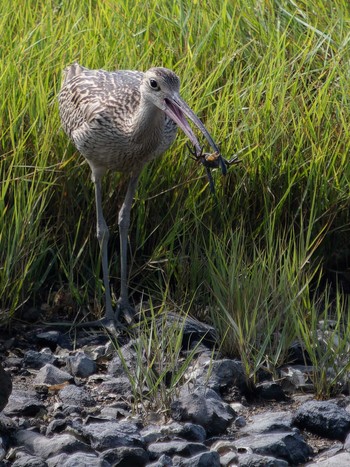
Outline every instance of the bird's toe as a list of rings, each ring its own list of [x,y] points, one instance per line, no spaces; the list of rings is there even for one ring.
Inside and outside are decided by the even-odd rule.
[[[134,308],[130,305],[129,301],[121,298],[120,297],[117,303],[116,316],[118,320],[121,315],[122,315],[128,324],[131,324],[134,320],[136,312]]]

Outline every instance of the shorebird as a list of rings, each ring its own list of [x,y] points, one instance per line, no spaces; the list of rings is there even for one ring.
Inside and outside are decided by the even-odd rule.
[[[180,96],[180,80],[173,71],[160,67],[150,68],[147,72],[125,70],[109,72],[101,69],[91,70],[75,63],[64,69],[62,87],[58,97],[60,115],[63,129],[89,164],[95,189],[96,214],[97,218],[97,237],[100,245],[105,296],[105,311],[104,318],[89,324],[98,324],[115,329],[121,326],[119,319],[121,312],[129,323],[133,319],[134,309],[129,303],[127,273],[127,247],[130,213],[139,175],[146,163],[164,153],[171,145],[175,139],[178,126],[183,130],[193,145],[198,156],[202,153],[202,149],[186,118],[192,121],[204,136],[216,154],[216,161],[226,175],[227,167],[216,144],[200,120]],[[125,198],[119,213],[118,220],[120,243],[121,276],[120,297],[117,303],[116,311],[113,310],[110,290],[107,249],[109,231],[102,210],[101,179],[107,170],[123,172],[129,174],[130,178]]]

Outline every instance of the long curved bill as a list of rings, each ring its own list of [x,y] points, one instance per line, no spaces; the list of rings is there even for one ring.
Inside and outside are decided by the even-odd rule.
[[[201,147],[195,135],[185,117],[188,117],[193,123],[199,129],[215,152],[219,154],[219,159],[221,170],[225,176],[227,172],[227,168],[221,155],[218,147],[203,124],[197,116],[179,95],[175,95],[170,98],[165,98],[165,106],[164,111],[185,133],[195,147],[198,153],[201,151]]]

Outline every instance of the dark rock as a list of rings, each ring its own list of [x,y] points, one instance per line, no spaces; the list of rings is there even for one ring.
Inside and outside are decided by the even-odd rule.
[[[4,409],[7,404],[12,391],[12,382],[11,377],[3,368],[1,364],[0,365],[0,412]]]
[[[189,441],[199,442],[201,443],[205,441],[206,437],[206,431],[202,426],[190,423],[181,424],[179,423],[171,423],[166,425],[158,426],[151,425],[141,430],[141,434],[147,444],[165,440],[175,437],[180,437],[185,439]]]
[[[182,349],[185,351],[201,342],[209,348],[213,348],[217,341],[217,334],[214,327],[201,322],[194,318],[189,316],[183,317],[176,313],[168,312],[166,318],[166,326],[171,327],[174,331],[177,326],[180,333],[182,333]],[[160,318],[158,322],[160,328],[164,325],[163,318]]]
[[[103,452],[101,456],[104,461],[111,465],[118,467],[144,467],[147,463],[149,461],[149,457],[147,453],[144,449],[137,447],[122,446],[117,448],[108,450]]]
[[[214,451],[204,452],[196,455],[187,459],[178,456],[174,456],[173,461],[173,466],[176,467],[220,467],[220,457],[218,453]]]
[[[66,405],[61,408],[61,413],[64,418],[66,418],[70,417],[70,418],[79,416],[85,411],[85,407],[84,406],[76,405]]]
[[[56,433],[60,433],[65,430],[65,429],[67,426],[67,421],[64,417],[63,419],[56,419],[51,421],[47,427],[46,432],[46,436],[52,435],[52,434]]]
[[[350,433],[348,433],[345,440],[344,445],[344,449],[345,449],[350,452]]]
[[[287,399],[287,397],[282,388],[280,384],[272,381],[264,381],[264,382],[257,384],[255,388],[255,392],[256,396],[260,397],[263,399],[270,401],[283,401]]]
[[[288,350],[288,354],[287,361],[292,362],[293,362],[293,366],[298,365],[311,365],[311,361],[303,345],[302,346],[300,342],[293,342]]]
[[[108,370],[109,375],[116,377],[126,377],[125,366],[133,371],[140,362],[138,362],[139,358],[135,349],[139,344],[134,339],[127,344],[120,348],[119,353],[115,355],[111,362],[109,363]]]
[[[111,393],[118,395],[118,396],[126,398],[132,394],[132,389],[130,381],[126,376],[121,376],[117,377],[111,377],[102,382],[99,386],[99,393],[107,395]]]
[[[26,452],[22,452],[20,451],[16,453],[16,460],[12,463],[12,467],[48,467],[48,464],[43,460],[39,457],[30,455]]]
[[[346,452],[342,452],[324,460],[314,462],[307,463],[308,467],[349,467],[350,465],[350,453]]]
[[[16,369],[17,370],[21,368],[22,366],[23,359],[19,357],[15,356],[11,356],[6,358],[6,365],[8,369],[12,370]]]
[[[313,453],[312,449],[298,433],[292,432],[276,432],[278,433],[259,434],[249,436],[233,441],[233,445],[239,450],[243,448],[248,448],[248,453],[251,448],[253,453],[278,458],[285,460],[291,464],[297,464],[305,463]]]
[[[209,435],[217,435],[224,432],[236,415],[235,411],[227,404],[223,402],[219,395],[213,390],[202,387],[198,387],[194,392],[190,393],[183,391],[183,395],[181,395],[179,399],[174,401],[171,405],[171,412],[174,420],[181,421],[189,421],[204,427]]]
[[[78,348],[82,348],[86,346],[95,346],[106,345],[110,342],[110,338],[105,334],[101,334],[95,333],[97,334],[83,335],[79,335],[77,338],[75,347]]]
[[[290,465],[287,461],[268,456],[262,456],[257,454],[247,453],[239,456],[238,465],[241,467],[287,467]]]
[[[332,439],[337,439],[343,442],[350,429],[350,414],[344,409],[333,402],[325,401],[316,401],[312,400],[305,403],[297,410],[293,419],[293,423],[297,426],[303,429],[306,429],[316,434]]]
[[[247,421],[246,421],[245,417],[241,416],[236,416],[238,417],[234,420],[234,424],[236,428],[240,429],[246,426],[247,425]]]
[[[72,375],[84,378],[88,377],[96,372],[96,363],[88,356],[83,352],[79,351],[74,354],[68,357],[67,366]]]
[[[121,446],[142,447],[144,443],[137,426],[132,423],[124,421],[105,421],[100,423],[92,423],[82,427],[84,435],[90,439],[91,444],[94,449],[101,450],[113,449]]]
[[[35,323],[35,322],[40,320],[42,316],[42,313],[40,309],[36,307],[32,306],[28,308],[23,310],[22,312],[22,316],[21,317],[24,322],[31,323]]]
[[[313,458],[312,463],[318,464],[319,463],[332,458],[341,452],[343,452],[343,443],[339,442],[334,442],[328,449],[322,450]]]
[[[16,434],[16,440],[18,444],[23,446],[32,454],[46,460],[50,457],[52,457],[62,453],[70,454],[77,451],[88,452],[92,451],[90,447],[70,434],[60,434],[56,435],[51,438],[47,438],[40,434],[33,431],[25,430],[19,430]]]
[[[39,352],[32,350],[28,350],[25,354],[23,360],[23,366],[35,369],[39,369],[41,368],[48,363],[53,364],[57,363],[57,358],[51,353],[44,351]]]
[[[101,459],[95,454],[91,453],[86,453],[78,452],[71,454],[63,453],[56,456],[52,457],[47,460],[47,466],[50,467],[110,467],[110,464]]]
[[[102,408],[100,414],[104,417],[108,419],[112,419],[125,418],[129,416],[130,415],[130,411],[126,405],[127,404],[120,402],[122,403],[115,403],[115,405],[111,406],[107,406]]]
[[[13,390],[8,402],[8,404],[4,411],[5,415],[10,416],[16,415],[27,416],[36,416],[42,411],[46,411],[45,406],[40,400],[37,395],[36,391],[22,390]]]
[[[177,455],[185,457],[190,457],[195,455],[201,452],[207,451],[206,445],[199,443],[193,443],[185,441],[175,440],[170,441],[166,442],[153,443],[148,446],[148,450],[150,459],[155,459],[159,458],[163,454],[170,456]]]
[[[66,386],[59,391],[58,395],[61,400],[64,404],[73,406],[77,405],[83,407],[92,406],[96,403],[86,390],[82,388],[71,384]]]
[[[220,462],[222,466],[227,466],[234,465],[238,464],[238,458],[237,449],[230,440],[223,439],[215,442],[211,445],[211,450],[217,452],[220,457]]]
[[[212,357],[204,354],[199,357],[194,365],[189,377],[190,382],[192,380],[197,385],[201,385],[206,386],[214,390],[220,394],[230,387],[236,386],[242,390],[246,389],[246,378],[241,361],[228,359],[217,360],[213,360]]]
[[[292,429],[292,412],[266,412],[268,413],[263,413],[252,416],[250,420],[241,430],[242,433],[247,433],[251,434],[256,433],[261,434],[279,431],[286,432]]]
[[[163,454],[164,455],[161,455],[157,461],[146,465],[148,466],[146,467],[172,467],[173,465],[173,463],[171,457],[168,456]]]
[[[36,334],[35,339],[38,343],[44,347],[49,347],[54,352],[58,346],[62,348],[70,349],[72,348],[72,344],[69,338],[65,335],[60,332],[55,330],[46,331]]]
[[[38,386],[43,385],[55,385],[73,381],[73,377],[68,373],[59,369],[53,365],[48,363],[41,368],[38,372],[33,383]]]
[[[314,386],[312,380],[312,376],[315,370],[313,366],[297,365],[288,365],[283,367],[279,370],[281,381],[282,388],[286,391],[292,392],[293,393],[297,390],[301,390],[304,392],[309,391],[309,392],[314,390]]]
[[[2,434],[8,435],[14,433],[18,428],[18,424],[9,417],[4,414],[6,413],[0,413],[0,435],[4,435]]]

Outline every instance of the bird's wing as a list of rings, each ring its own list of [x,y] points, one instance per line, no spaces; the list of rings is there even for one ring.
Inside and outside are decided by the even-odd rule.
[[[117,108],[122,109],[127,106],[129,101],[139,94],[139,88],[143,73],[139,72],[129,71],[107,72],[103,70],[90,70],[80,67],[79,73],[73,74],[66,71],[65,79],[61,90],[58,97],[61,118],[64,129],[70,135],[85,123],[90,123],[95,119],[103,117],[110,117]]]

